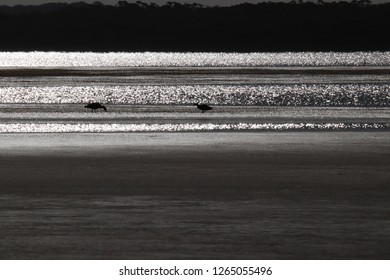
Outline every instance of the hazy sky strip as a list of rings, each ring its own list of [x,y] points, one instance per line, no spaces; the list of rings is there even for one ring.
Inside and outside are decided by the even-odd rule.
[[[290,2],[290,0],[266,0],[262,1],[256,0],[144,0],[141,2],[149,3],[153,2],[157,4],[164,4],[169,1],[173,2],[184,3],[193,3],[193,2],[205,5],[213,6],[218,5],[223,6],[227,6],[247,2],[247,3],[272,2]],[[47,3],[58,2],[80,2],[80,0],[51,0],[53,1],[47,0],[0,0],[0,5],[7,5],[12,6],[20,4],[25,5],[31,5]],[[99,1],[105,4],[115,5],[119,0],[101,0]],[[373,3],[380,3],[389,2],[389,0],[372,0]],[[85,0],[82,2],[91,3],[97,1],[95,0]],[[126,0],[130,3],[135,3],[137,0]],[[311,1],[316,2],[316,0]],[[327,0],[324,1],[327,2]]]

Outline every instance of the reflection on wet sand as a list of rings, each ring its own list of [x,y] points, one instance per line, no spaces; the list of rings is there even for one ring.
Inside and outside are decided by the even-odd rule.
[[[81,134],[0,134],[0,186],[1,258],[10,259],[253,259],[386,259],[390,256],[384,245],[389,242],[389,226],[387,220],[389,209],[389,132],[372,132],[356,131],[352,132],[202,133]]]

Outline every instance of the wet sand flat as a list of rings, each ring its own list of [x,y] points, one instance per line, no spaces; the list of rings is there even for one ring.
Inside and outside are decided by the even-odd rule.
[[[0,259],[388,259],[390,238],[390,133],[386,131],[290,132],[149,133],[79,134],[0,134]]]

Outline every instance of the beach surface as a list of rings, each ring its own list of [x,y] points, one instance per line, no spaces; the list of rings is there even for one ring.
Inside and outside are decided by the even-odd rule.
[[[306,131],[272,132],[108,133],[0,134],[0,259],[388,259],[390,238],[390,132],[377,130],[359,131],[330,132]]]

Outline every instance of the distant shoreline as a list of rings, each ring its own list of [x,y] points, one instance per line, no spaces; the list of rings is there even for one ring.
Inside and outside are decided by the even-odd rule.
[[[242,52],[265,51],[379,51],[390,50],[388,31],[390,7],[389,3],[373,4],[365,0],[347,2],[302,2],[278,3],[266,2],[255,4],[245,3],[229,7],[210,7],[193,4],[182,4],[174,2],[161,6],[139,2],[135,3],[119,1],[117,6],[87,4],[82,2],[71,4],[57,3],[35,6],[0,6],[2,21],[0,30],[2,35],[0,50],[5,51],[177,51],[225,51]]]

